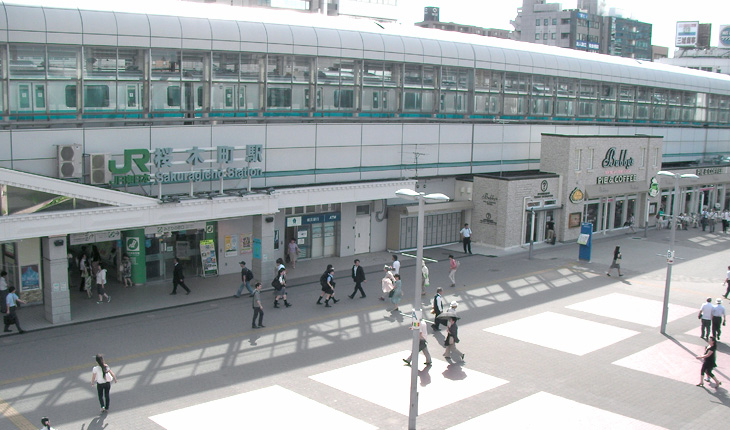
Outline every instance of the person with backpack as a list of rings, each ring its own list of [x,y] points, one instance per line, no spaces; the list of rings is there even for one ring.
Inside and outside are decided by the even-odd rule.
[[[239,262],[241,269],[241,284],[237,292],[234,296],[236,298],[240,298],[244,287],[249,291],[249,297],[252,297],[254,292],[250,285],[250,281],[254,279],[254,275],[252,271],[246,267],[245,261],[241,261]]]
[[[276,292],[276,296],[274,302],[274,308],[279,308],[278,301],[279,299],[283,298],[285,307],[289,307],[292,305],[287,301],[286,286],[286,269],[282,267],[279,271],[277,275],[272,282],[272,286],[273,286]]]
[[[335,303],[336,303],[340,300],[334,299],[335,289],[334,272],[334,268],[330,268],[325,279],[322,285],[323,291],[325,294],[325,307],[330,307],[329,303],[330,299]]]

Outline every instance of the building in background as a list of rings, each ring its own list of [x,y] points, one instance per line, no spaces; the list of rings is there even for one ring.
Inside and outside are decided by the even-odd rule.
[[[440,12],[438,7],[429,7],[424,7],[424,21],[416,23],[414,25],[425,28],[433,28],[441,30],[480,35],[505,39],[511,39],[511,30],[489,28],[485,28],[476,26],[460,24],[452,22],[444,22],[440,21]]]
[[[305,11],[333,16],[347,16],[359,18],[368,18],[386,22],[395,22],[397,18],[397,10],[398,0],[295,0],[291,1],[263,0],[180,0],[199,3],[222,4],[232,6],[259,7],[285,9]]]
[[[696,22],[677,22],[676,50],[673,58],[662,58],[659,62],[692,69],[725,74],[730,74],[730,25],[724,25],[720,27],[718,35],[718,47],[709,46],[711,37],[709,33],[711,29],[711,24],[702,24]]]
[[[608,16],[604,16],[597,0],[579,0],[577,9],[564,10],[560,3],[547,3],[543,0],[523,0],[523,6],[519,8],[517,17],[511,23],[515,28],[513,39],[528,42],[624,57],[648,60],[652,60],[652,47],[651,42],[652,24],[622,17],[618,12],[612,9]]]
[[[661,59],[668,58],[668,47],[659,46],[655,45],[652,45],[652,61],[656,61]]]

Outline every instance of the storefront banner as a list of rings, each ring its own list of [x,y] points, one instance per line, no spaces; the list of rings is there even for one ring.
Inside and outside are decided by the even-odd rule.
[[[21,267],[21,278],[22,292],[40,289],[40,278],[39,269],[37,263],[32,265],[24,266]]]
[[[238,235],[226,235],[225,238],[225,257],[233,257],[238,255]]]
[[[91,243],[103,242],[119,240],[121,239],[121,230],[107,230],[109,231],[93,232],[89,232],[73,234],[69,234],[69,245],[77,245]]]
[[[214,276],[218,274],[217,261],[215,246],[214,240],[200,240],[200,251],[203,270],[203,276]]]
[[[252,241],[252,234],[242,234],[241,237],[241,241],[240,254],[248,254],[252,253],[253,248],[251,247],[253,246]]]
[[[261,259],[261,239],[259,238],[254,238],[253,241],[253,258],[260,259]]]
[[[322,223],[327,222],[339,221],[341,218],[340,212],[334,212],[336,213],[318,214],[290,217],[286,218],[286,227],[293,227],[301,225]]]
[[[199,222],[193,222],[173,224],[157,226],[145,227],[145,234],[161,234],[179,231],[190,230],[194,230],[205,229],[206,225],[206,221],[201,221]]]

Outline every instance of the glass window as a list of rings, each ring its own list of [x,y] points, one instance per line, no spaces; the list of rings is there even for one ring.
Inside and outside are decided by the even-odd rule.
[[[382,86],[385,79],[386,72],[384,64],[381,62],[377,62],[365,61],[363,69],[363,85],[372,86]]]
[[[619,94],[621,102],[622,101],[634,101],[635,99],[635,88],[632,86],[620,85],[619,90]]]
[[[452,67],[442,67],[441,89],[468,89],[468,77],[467,70],[462,68]]]
[[[215,80],[222,80],[237,81],[239,76],[240,58],[239,53],[223,52],[214,52],[212,55],[212,78]]]
[[[548,26],[549,24],[549,20],[550,19],[546,18],[543,20],[543,24],[544,26]]]
[[[560,116],[574,116],[574,109],[575,101],[571,99],[558,99],[556,102],[555,115]]]
[[[168,49],[152,49],[151,54],[151,75],[153,79],[159,79],[163,78],[172,79],[180,79],[181,64],[180,55],[180,51]]]
[[[580,81],[580,88],[579,92],[580,98],[587,99],[593,99],[597,98],[598,90],[600,84],[596,82],[586,81]]]
[[[184,79],[202,80],[205,64],[205,57],[206,53],[191,51],[183,51],[182,74]]]
[[[181,104],[181,90],[179,85],[172,86],[168,86],[167,91],[167,106],[175,106],[179,107]]]
[[[548,33],[543,33],[543,40],[547,40],[548,38]]]
[[[590,100],[580,100],[578,105],[579,107],[579,117],[595,117],[596,113],[596,101]]]
[[[293,59],[291,56],[279,55],[268,55],[267,68],[266,72],[267,82],[272,83],[290,83],[292,79],[293,65]]]
[[[104,47],[84,47],[84,78],[103,78],[108,79],[116,76],[119,65],[117,59],[117,52],[116,48]]]
[[[535,38],[535,40],[540,40],[540,33],[536,33]]]
[[[552,18],[552,25],[557,25],[557,18]]]
[[[315,58],[298,56],[294,58],[292,78],[294,82],[299,82],[306,83],[310,82],[311,77],[312,65]]]
[[[44,46],[30,45],[11,45],[9,52],[10,61],[9,62],[9,69],[10,77],[45,77],[46,71],[46,54]]]
[[[651,102],[652,89],[648,87],[638,87],[637,90],[637,101],[642,102]]]
[[[260,54],[241,54],[240,65],[241,80],[251,82],[251,81],[256,82],[262,81],[261,76],[261,72],[264,62],[264,55]]]
[[[109,107],[110,103],[109,90],[110,85],[106,84],[94,84],[92,85],[84,85],[84,108],[90,108]],[[65,106],[71,108],[75,108],[77,104],[76,95],[76,85],[65,85]]]
[[[77,78],[77,66],[78,50],[72,47],[54,46],[49,46],[47,50],[48,58],[48,75],[51,79],[55,77],[62,78]]]
[[[527,93],[528,89],[528,81],[529,75],[509,72],[505,74],[504,87],[504,93]]]
[[[268,88],[267,95],[267,107],[272,108],[291,108],[291,88]]]
[[[599,97],[603,100],[616,100],[617,94],[617,90],[616,85],[612,84],[607,84],[603,83],[602,85],[601,83],[601,97]]]
[[[576,91],[577,81],[572,79],[560,78],[557,84],[557,95],[560,97],[575,97]]]
[[[334,103],[336,108],[346,108],[350,109],[354,107],[354,91],[351,89],[338,89],[334,91]]]
[[[118,52],[117,69],[119,78],[140,79],[144,76],[144,61],[146,50],[131,48],[118,48]]]
[[[422,69],[420,65],[414,64],[405,64],[404,81],[404,87],[419,88],[422,86]]]
[[[538,18],[537,17],[535,25],[538,26],[542,25],[541,24],[541,20]]]
[[[695,106],[697,103],[698,98],[698,94],[693,92],[683,92],[682,99],[682,105],[685,106]]]
[[[556,33],[551,33],[551,40],[555,40],[556,38]]]
[[[532,77],[532,81],[531,94],[536,95],[550,97],[554,95],[554,90],[553,79],[552,77],[536,75]]]
[[[552,115],[552,99],[545,97],[532,97],[531,102],[531,114],[536,115],[543,115],[548,116]]]
[[[421,93],[413,91],[408,91],[404,93],[404,110],[416,110],[420,111],[421,107]]]
[[[622,119],[633,119],[634,113],[634,107],[633,103],[629,103],[621,102],[623,103],[619,103],[619,118]]]
[[[526,114],[528,105],[526,96],[511,96],[505,95],[504,98],[504,111],[503,111],[505,115],[522,115]]]
[[[423,77],[422,84],[424,88],[434,88],[436,80],[435,75],[436,77],[436,66],[424,65],[422,69],[422,75]]]

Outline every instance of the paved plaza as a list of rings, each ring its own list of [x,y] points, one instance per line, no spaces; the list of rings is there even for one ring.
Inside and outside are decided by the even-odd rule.
[[[408,422],[410,369],[402,361],[410,352],[414,260],[403,255],[404,300],[398,313],[388,313],[377,292],[386,252],[360,258],[367,269],[366,299],[349,299],[351,258],[335,259],[339,303],[328,309],[317,305],[316,273],[326,262],[300,262],[291,277],[290,308],[272,309],[273,294],[264,292],[265,329],[250,330],[251,306],[249,298],[234,299],[235,278],[190,281],[194,295],[173,298],[192,301],[170,304],[163,285],[142,293],[148,302],[98,319],[89,312],[75,324],[49,328],[38,318],[29,334],[0,337],[2,368],[0,379],[0,429],[38,429],[41,416],[48,415],[59,430],[130,429],[178,430],[240,428],[405,429]],[[659,333],[666,267],[664,258],[670,232],[651,230],[646,237],[621,233],[595,237],[592,262],[577,262],[577,245],[538,246],[530,260],[526,251],[506,253],[480,247],[473,256],[457,255],[461,262],[456,288],[448,288],[446,255],[459,249],[455,246],[427,250],[433,288],[443,284],[446,300],[459,302],[461,350],[466,354],[464,365],[447,361],[442,355],[445,330],[428,335],[433,364],[426,367],[423,355],[418,356],[419,429],[465,430],[490,428],[645,429],[721,428],[730,418],[730,348],[720,341],[716,375],[724,385],[697,387],[701,362],[694,357],[705,350],[696,313],[707,296],[718,297],[725,291],[721,285],[730,257],[730,237],[693,230],[677,232],[677,262],[674,268],[666,337]],[[95,390],[89,385],[94,353],[103,352],[120,380],[112,387],[111,412],[99,416]],[[623,246],[623,278],[605,276],[614,245]],[[149,311],[156,297],[165,308]],[[134,303],[133,291],[121,303]],[[113,300],[103,312],[112,312]],[[23,309],[31,319],[32,309]]]

